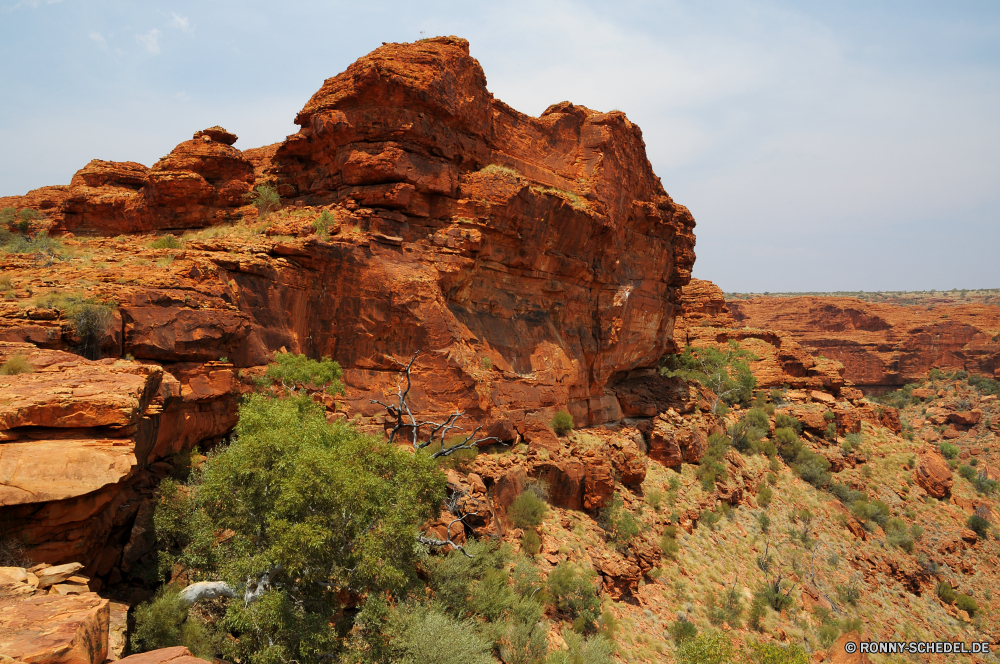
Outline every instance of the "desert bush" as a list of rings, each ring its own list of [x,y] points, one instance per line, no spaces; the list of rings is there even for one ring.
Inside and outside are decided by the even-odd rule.
[[[909,530],[904,522],[898,518],[890,518],[884,524],[883,529],[886,535],[887,542],[891,545],[900,548],[908,553],[912,553],[914,549],[914,533]]]
[[[531,555],[537,555],[541,549],[541,541],[540,537],[534,529],[529,529],[524,531],[521,541],[521,546],[524,551]]]
[[[624,506],[624,502],[619,493],[615,492],[610,503],[600,511],[598,521],[607,534],[611,542],[620,550],[626,549],[629,543],[639,535],[639,526],[634,517]]]
[[[659,490],[652,490],[646,496],[646,501],[655,512],[660,512],[666,498],[666,493]]]
[[[558,612],[574,621],[574,628],[582,632],[592,631],[600,614],[601,606],[592,579],[592,572],[580,568],[568,562],[560,562],[549,575],[547,583],[547,591],[553,605]]]
[[[27,568],[32,566],[33,561],[27,553],[28,548],[22,540],[12,536],[5,535],[0,531],[0,567],[22,567]]]
[[[771,503],[773,499],[773,490],[766,485],[762,483],[757,494],[757,501],[760,506],[766,509]]]
[[[942,455],[947,459],[954,459],[959,455],[960,449],[956,446],[947,442],[943,442],[939,444],[939,449]]]
[[[802,422],[793,416],[784,413],[775,414],[775,428],[788,428],[793,429],[795,433],[800,434],[802,433],[803,427]]]
[[[891,514],[890,509],[886,503],[878,500],[873,500],[869,501],[866,496],[855,501],[851,509],[851,513],[866,525],[866,528],[872,529],[872,523],[882,526],[887,522]]]
[[[9,357],[0,367],[0,375],[17,375],[25,373],[30,373],[34,371],[34,367],[29,363],[26,356],[20,353],[15,353]]]
[[[718,413],[718,404],[722,403],[730,406],[737,403],[748,403],[752,400],[756,382],[748,363],[758,359],[753,353],[741,348],[737,342],[731,341],[724,349],[687,347],[682,354],[670,356],[661,371],[663,375],[676,376],[689,380],[697,381],[717,395],[712,411]]]
[[[823,414],[824,420],[829,423],[833,423],[836,418],[836,414],[832,411],[827,410]]]
[[[535,492],[526,490],[517,496],[511,505],[508,515],[515,527],[525,529],[540,526],[548,510],[547,504]]]
[[[196,657],[211,658],[219,651],[221,644],[219,636],[211,632],[206,625],[195,618],[189,617],[187,608],[182,606],[178,600],[179,589],[173,586],[162,586],[153,599],[137,606],[135,610],[135,624],[129,643],[131,652],[138,653],[174,646],[186,646]]]
[[[443,664],[492,664],[491,645],[488,639],[480,634],[474,621],[457,619],[431,606],[409,602],[387,610],[387,618],[380,627],[382,632],[380,636],[377,661],[413,663],[432,662]]]
[[[51,293],[36,299],[36,306],[59,309],[62,314],[72,325],[79,344],[75,350],[79,354],[88,359],[99,359],[101,355],[101,344],[114,318],[115,304],[100,302],[93,298],[85,298],[81,295],[68,295]]]
[[[738,629],[741,625],[741,619],[744,609],[740,594],[734,585],[724,591],[721,596],[717,598],[715,592],[710,589],[706,597],[706,609],[709,620],[713,625],[719,625],[724,622],[734,629]]]
[[[730,446],[730,439],[725,435],[714,433],[709,437],[706,451],[696,471],[696,475],[701,482],[702,488],[706,491],[711,491],[718,479],[727,477],[727,475],[723,460]]]
[[[938,583],[936,590],[936,592],[939,598],[946,603],[951,604],[956,601],[956,594],[949,582],[943,580]]]
[[[856,501],[866,496],[863,492],[851,489],[849,486],[841,483],[830,483],[829,492],[837,498],[842,503],[849,506],[853,505]]]
[[[568,649],[555,650],[551,652],[545,660],[545,664],[614,664],[615,660],[613,656],[614,646],[612,642],[601,634],[597,634],[586,637],[569,630],[563,630],[562,635]]]
[[[829,484],[831,480],[831,474],[829,473],[830,463],[823,455],[813,452],[806,448],[802,448],[796,456],[792,467],[803,480],[811,484],[817,488],[823,488]]]
[[[801,450],[803,444],[794,428],[790,427],[778,427],[774,433],[774,438],[778,454],[787,462],[792,462]]]
[[[978,610],[978,605],[974,598],[965,594],[958,594],[955,601],[955,604],[958,609],[966,611],[971,618]]]
[[[676,538],[677,536],[677,526],[669,525],[664,528],[659,541],[659,546],[664,557],[672,561],[676,561],[679,553],[680,548]]]
[[[980,538],[985,538],[992,524],[989,521],[977,514],[973,514],[968,517],[966,521],[966,525],[969,529],[975,531]]]
[[[313,228],[318,236],[322,238],[328,237],[329,231],[329,227],[336,222],[335,218],[328,210],[324,210],[317,219],[313,220]]]
[[[263,218],[278,209],[281,204],[280,197],[276,188],[270,185],[265,184],[256,186],[253,191],[246,195],[248,201],[258,209],[258,218]]]
[[[762,409],[754,408],[749,410],[744,418],[730,426],[728,433],[732,446],[742,453],[760,452],[760,441],[768,434],[768,418]]]
[[[758,515],[757,520],[759,526],[761,530],[765,535],[768,534],[771,523],[770,517],[766,513],[762,513]]]
[[[555,414],[551,422],[552,429],[560,436],[564,436],[568,433],[573,430],[574,426],[573,418],[568,412],[561,410]]]
[[[685,617],[681,617],[670,625],[668,632],[677,644],[681,644],[696,638],[698,635],[697,627]]]
[[[853,582],[846,584],[838,584],[836,587],[836,591],[840,602],[854,606],[858,604],[861,594],[860,588],[854,583]]]
[[[275,352],[265,375],[265,380],[277,385],[281,385],[293,395],[297,389],[309,392],[309,386],[332,395],[344,394],[344,387],[341,381],[342,371],[340,364],[324,356],[321,361],[313,360],[302,354]]]
[[[749,641],[745,646],[742,660],[748,664],[809,664],[811,659],[808,653],[798,644],[787,644],[777,643],[773,641],[763,642]]]
[[[150,248],[155,249],[178,249],[183,247],[183,241],[171,234],[167,234],[162,236],[161,236],[149,244]]]

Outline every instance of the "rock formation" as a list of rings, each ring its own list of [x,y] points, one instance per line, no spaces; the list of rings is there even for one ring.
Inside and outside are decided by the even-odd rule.
[[[856,298],[803,296],[799,297],[758,297],[747,300],[736,300],[726,303],[739,325],[777,330],[800,344],[811,353],[837,360],[844,365],[846,379],[867,390],[881,392],[926,377],[930,369],[963,370],[991,377],[1000,375],[1000,307],[986,304],[939,304],[932,306],[865,302]]]

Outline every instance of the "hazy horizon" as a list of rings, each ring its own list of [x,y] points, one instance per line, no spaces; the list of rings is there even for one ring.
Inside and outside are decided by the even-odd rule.
[[[231,2],[83,2],[79,0],[0,0],[0,50],[7,64],[0,74],[7,101],[0,109],[0,145],[7,157],[0,166],[0,195],[20,195],[38,186],[64,184],[92,158],[152,164],[195,131],[218,123],[239,135],[239,149],[274,143],[297,130],[292,118],[324,81],[383,43],[446,34],[468,38],[495,97],[535,117],[551,104],[566,100],[600,110],[621,109],[642,128],[650,161],[674,200],[690,208],[698,223],[694,276],[714,281],[726,292],[808,292],[978,289],[1000,287],[1000,188],[1000,6],[995,3],[851,2],[828,7],[802,2],[620,2],[616,4],[497,2],[481,6],[458,2],[401,3]]]

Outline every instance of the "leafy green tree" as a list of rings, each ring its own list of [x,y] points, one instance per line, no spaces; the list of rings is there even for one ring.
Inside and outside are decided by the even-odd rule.
[[[298,389],[305,392],[324,391],[332,395],[344,393],[344,386],[340,379],[342,378],[342,370],[340,364],[324,356],[321,361],[312,360],[301,354],[275,352],[273,358],[274,362],[269,365],[264,379],[281,385],[293,395]]]
[[[582,569],[568,562],[561,562],[550,572],[547,582],[548,594],[558,612],[574,620],[574,627],[582,632],[593,630],[600,613],[601,606],[592,580],[593,572]]]
[[[758,360],[758,357],[749,351],[741,348],[737,342],[732,341],[722,350],[711,347],[699,348],[686,347],[682,354],[669,357],[666,367],[661,370],[664,375],[675,376],[699,382],[714,393],[716,397],[712,409],[715,413],[720,401],[730,405],[737,403],[749,403],[756,387],[756,379],[751,372],[748,362]]]
[[[228,660],[267,664],[287,661],[318,662],[339,647],[341,632],[330,624],[340,609],[342,595],[398,591],[413,582],[418,553],[415,539],[419,526],[436,513],[445,495],[445,481],[432,459],[393,446],[383,439],[361,434],[348,423],[327,423],[323,407],[304,394],[277,399],[254,393],[242,405],[233,443],[209,456],[187,486],[165,483],[153,520],[160,545],[161,570],[180,562],[195,582],[180,593],[179,600],[187,605],[205,598],[223,598],[225,609],[217,627],[239,638],[226,640],[224,654]]]

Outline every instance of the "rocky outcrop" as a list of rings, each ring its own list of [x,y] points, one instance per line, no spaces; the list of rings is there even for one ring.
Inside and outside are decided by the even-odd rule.
[[[75,174],[68,188],[42,197],[42,190],[35,190],[18,203],[47,210],[54,233],[70,231],[77,234],[115,234],[155,230],[177,230],[233,221],[257,214],[245,198],[255,182],[254,163],[232,145],[238,138],[220,126],[196,132],[193,139],[180,144],[151,168],[134,162],[114,162],[95,159]],[[50,200],[52,205],[42,208],[42,203]]]
[[[951,471],[948,467],[943,458],[936,454],[928,454],[920,458],[918,467],[914,470],[914,479],[919,486],[925,490],[927,494],[935,498],[941,499],[949,496],[954,482]]]
[[[926,377],[930,369],[965,370],[982,375],[993,376],[1000,372],[1000,308],[994,305],[950,303],[933,306],[865,302],[856,298],[803,296],[799,297],[756,297],[752,299],[731,301],[726,304],[740,325],[773,329],[796,341],[813,354],[837,360],[844,365],[846,379],[867,390],[883,391]]]
[[[0,342],[0,364],[15,355],[24,356],[34,371],[0,378],[0,512],[6,536],[29,542],[29,558],[51,564],[81,560],[87,575],[106,576],[117,566],[123,547],[129,542],[134,519],[151,495],[162,467],[151,473],[148,466],[159,458],[226,433],[235,423],[235,400],[232,393],[233,371],[208,365],[172,368],[179,378],[157,366],[124,360],[90,361],[68,352],[39,349],[28,344]],[[135,558],[148,554],[151,544]]]
[[[76,595],[49,594],[29,597],[0,596],[0,656],[5,656],[16,662],[43,662],[47,664],[103,664],[107,656],[109,617],[108,600],[89,592]]]
[[[746,325],[746,321],[734,316],[720,288],[707,280],[692,279],[681,291],[681,314],[674,329],[674,343],[679,347],[720,347],[733,341],[759,358],[750,365],[759,387],[764,388],[786,385],[799,389],[804,388],[827,390],[836,393],[845,385],[844,368],[839,362],[823,357],[814,357],[790,335],[765,325]]]
[[[236,137],[219,127],[203,130],[149,169],[132,163],[92,162],[75,176],[66,201],[51,216],[53,233],[102,234],[187,228],[230,222],[248,214],[243,196],[255,182],[275,182],[290,212],[273,217],[274,231],[295,238],[262,243],[244,236],[236,256],[229,242],[192,242],[174,257],[167,279],[145,276],[127,290],[105,282],[101,296],[120,302],[121,353],[161,362],[194,362],[226,357],[241,367],[265,364],[276,348],[335,358],[344,366],[353,410],[373,416],[372,399],[395,387],[397,360],[419,351],[416,400],[434,415],[460,408],[480,419],[521,421],[533,413],[545,418],[566,407],[579,425],[615,421],[623,416],[611,384],[627,371],[653,365],[670,349],[679,288],[688,282],[694,258],[694,221],[687,209],[670,200],[647,160],[641,132],[622,112],[601,113],[563,101],[534,119],[495,100],[486,88],[484,73],[463,39],[437,38],[413,44],[386,44],[325,83],[295,118],[302,129],[282,143],[242,154],[230,145]],[[8,339],[66,348],[66,325],[22,319],[0,332]],[[327,230],[316,234],[312,224],[323,212]]]

